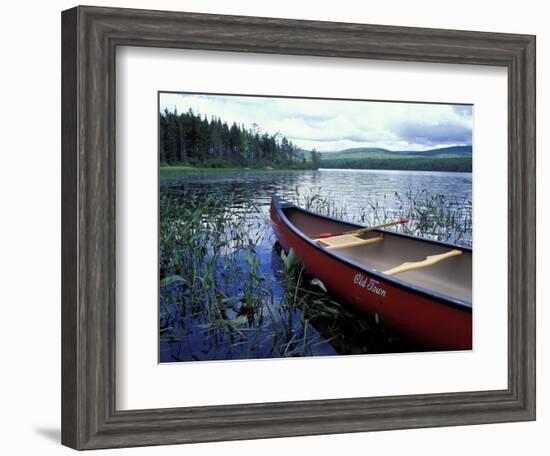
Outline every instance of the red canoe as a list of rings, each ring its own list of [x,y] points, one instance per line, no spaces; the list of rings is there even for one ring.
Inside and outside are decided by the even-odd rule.
[[[279,242],[286,251],[293,249],[309,274],[321,280],[331,293],[369,316],[376,313],[386,326],[431,350],[470,350],[472,346],[472,253],[471,249],[377,229],[358,235],[346,235],[319,238],[326,233],[342,233],[363,227],[359,225],[320,215],[283,201],[275,194],[271,204],[271,221]]]

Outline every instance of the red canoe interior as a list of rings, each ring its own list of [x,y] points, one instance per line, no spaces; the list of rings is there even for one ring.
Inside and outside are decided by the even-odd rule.
[[[332,250],[334,254],[342,258],[364,266],[369,269],[381,272],[389,270],[408,262],[419,262],[425,260],[429,256],[442,254],[450,251],[450,246],[440,245],[414,238],[399,236],[386,231],[370,231],[360,236],[363,240],[383,236],[383,240],[379,242]],[[447,258],[435,264],[422,268],[399,273],[393,276],[403,281],[470,303],[472,299],[472,274],[471,251],[464,249],[460,255]],[[340,233],[358,228],[354,225],[330,220],[302,210],[296,207],[282,208],[286,216],[295,228],[311,239],[316,239],[323,233]]]

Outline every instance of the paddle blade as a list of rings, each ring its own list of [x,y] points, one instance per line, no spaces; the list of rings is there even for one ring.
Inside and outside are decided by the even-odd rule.
[[[400,219],[398,223],[402,223],[401,224],[410,222],[411,220],[407,218],[404,218]]]

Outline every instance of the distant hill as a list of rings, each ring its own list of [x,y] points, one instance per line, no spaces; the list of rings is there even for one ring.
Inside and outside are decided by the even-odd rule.
[[[381,148],[352,148],[339,151],[323,152],[321,156],[321,168],[368,169],[420,170],[471,172],[472,166],[472,145],[456,146],[420,151],[393,151]]]
[[[395,153],[389,150],[380,148],[368,148],[352,148],[338,151],[330,152],[321,152],[321,160],[347,159],[375,158],[397,155]]]
[[[427,156],[461,156],[459,157],[467,156],[471,157],[472,153],[472,148],[471,144],[466,146],[454,146],[423,151],[401,151],[393,152],[402,155]]]

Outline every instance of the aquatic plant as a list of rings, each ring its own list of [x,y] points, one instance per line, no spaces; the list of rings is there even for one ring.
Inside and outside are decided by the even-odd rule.
[[[160,325],[161,361],[231,359],[306,356],[345,353],[387,351],[388,336],[382,328],[345,308],[333,300],[319,280],[308,276],[292,250],[288,254],[276,248],[267,254],[260,255],[258,249],[263,248],[263,237],[270,233],[268,221],[258,207],[246,201],[240,201],[233,195],[198,196],[190,192],[162,191],[160,201],[160,243],[159,247],[160,275]]]
[[[385,193],[381,198],[369,193],[363,196],[364,205],[358,210],[350,211],[345,204],[328,195],[322,195],[320,189],[303,194],[297,193],[295,200],[297,205],[320,214],[369,226],[373,226],[387,223],[401,219],[410,219],[410,223],[397,225],[387,229],[389,230],[440,241],[445,241],[460,244],[468,247],[472,247],[472,201],[468,199],[449,196],[439,192],[432,193],[425,186],[414,190],[410,188],[403,193],[395,192],[392,196],[393,202],[382,203],[389,198]]]

